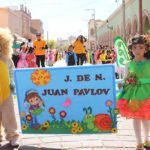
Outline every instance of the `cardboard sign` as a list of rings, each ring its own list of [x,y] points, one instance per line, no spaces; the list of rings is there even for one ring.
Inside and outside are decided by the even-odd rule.
[[[97,133],[111,133],[117,131],[116,126],[117,122],[116,117],[118,111],[119,110],[115,109],[116,103],[114,65],[95,65],[93,66],[71,67],[53,68],[55,67],[49,68],[21,69],[16,69],[14,72],[16,88],[17,95],[19,107],[20,118],[21,124],[21,128],[23,133],[54,134],[74,134]]]

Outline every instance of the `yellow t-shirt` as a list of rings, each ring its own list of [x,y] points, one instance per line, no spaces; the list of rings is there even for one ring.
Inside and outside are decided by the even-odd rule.
[[[74,51],[77,55],[78,54],[84,53],[85,49],[83,45],[84,44],[79,41],[75,41],[74,46]]]
[[[0,60],[0,105],[9,97],[10,93],[10,80],[9,73],[8,69],[6,65],[3,61]]]
[[[106,60],[106,54],[101,54],[100,56],[100,60],[105,62]]]
[[[41,48],[45,48],[46,44],[46,41],[44,40],[39,40],[41,41],[36,40],[36,42],[35,40],[33,44],[35,48],[35,55],[45,55],[45,50]]]

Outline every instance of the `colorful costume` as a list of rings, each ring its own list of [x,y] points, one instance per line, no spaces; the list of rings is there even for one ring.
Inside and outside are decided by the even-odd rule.
[[[36,62],[36,57],[33,53],[29,53],[27,56],[28,67],[30,68],[37,67]]]
[[[27,53],[25,52],[20,52],[22,53],[18,56],[20,57],[18,63],[17,64],[17,68],[28,68],[27,55]]]
[[[10,141],[15,139],[18,138],[18,135],[16,131],[17,129],[17,124],[15,116],[14,108],[13,99],[10,88],[10,85],[14,86],[13,79],[13,70],[14,66],[12,60],[8,58],[1,54],[0,57],[0,141],[2,141],[2,137],[1,132],[2,124],[5,130],[6,138],[6,139]]]
[[[150,60],[146,60],[138,62],[134,61],[131,61],[128,65],[128,76],[124,81],[123,86],[123,90],[121,94],[119,95],[117,103],[117,108],[118,106],[121,115],[127,118],[132,118],[139,119],[150,120]]]

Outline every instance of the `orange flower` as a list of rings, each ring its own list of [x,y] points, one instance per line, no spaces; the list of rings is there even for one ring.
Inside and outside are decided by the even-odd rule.
[[[49,113],[52,114],[52,115],[56,113],[56,109],[54,107],[50,107],[49,109]]]
[[[27,121],[31,121],[32,119],[32,117],[29,113],[27,116],[26,114],[26,119]]]

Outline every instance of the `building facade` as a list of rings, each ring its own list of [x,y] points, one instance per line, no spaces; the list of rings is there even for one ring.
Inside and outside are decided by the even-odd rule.
[[[123,9],[121,5],[116,11],[115,9],[114,13],[109,16],[106,20],[108,20],[109,21],[104,21],[100,27],[98,28],[97,35],[97,40],[98,44],[112,46],[113,44],[114,37],[118,35],[122,37],[124,36],[124,32],[123,28],[125,25],[125,40],[128,41],[130,37],[140,33],[140,9],[139,0],[126,0],[125,3],[125,24],[123,24]],[[146,34],[150,34],[150,1],[148,0],[142,0],[142,11],[143,29],[143,33]]]
[[[100,26],[102,25],[103,21],[101,20],[90,19],[88,23],[88,45],[89,49],[94,50],[95,49],[97,44],[98,44],[97,41],[98,41],[98,37],[97,33]]]
[[[0,8],[0,19],[1,19],[0,23],[0,27],[5,28],[9,28],[13,34],[14,33],[15,33],[21,36],[22,36],[22,27],[21,29],[22,25],[21,17],[17,12],[16,14],[16,9],[15,11],[13,7],[13,9],[8,7],[4,7],[6,8]]]
[[[16,7],[17,6],[5,7],[1,7],[0,10],[0,19],[3,21],[0,21],[0,27],[5,28],[9,28],[13,34],[17,35],[18,37],[22,37],[27,39],[30,38],[33,40],[36,38],[36,33],[39,32],[43,33],[43,24],[41,20],[37,19],[31,19],[31,12],[25,6],[21,5],[20,4],[20,8]]]

